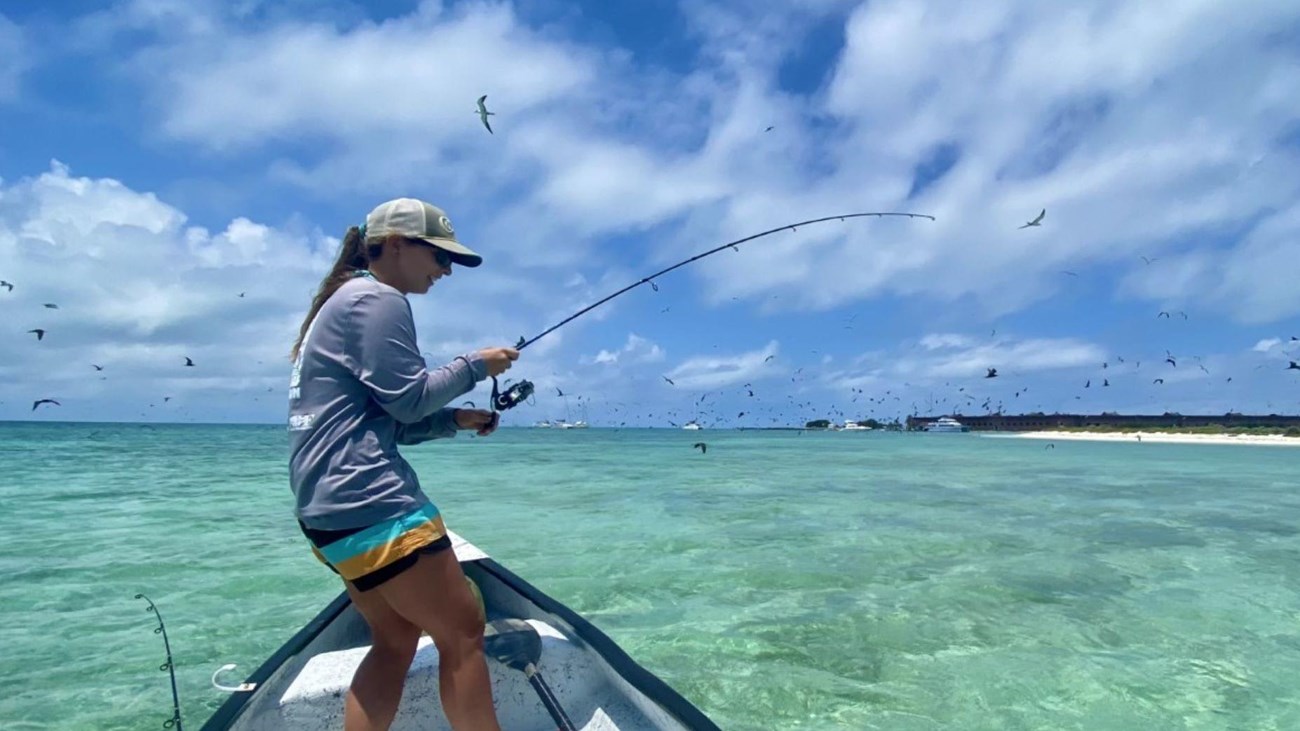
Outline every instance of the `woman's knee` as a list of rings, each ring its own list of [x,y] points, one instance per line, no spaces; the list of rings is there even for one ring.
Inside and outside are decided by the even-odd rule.
[[[442,607],[445,618],[444,631],[433,637],[435,643],[441,655],[462,655],[482,652],[484,641],[484,625],[477,607],[471,604],[467,606],[460,602],[448,603]]]
[[[398,657],[414,658],[422,631],[419,627],[404,620],[400,621],[388,623],[380,627],[371,627],[371,636],[372,647],[381,652]]]

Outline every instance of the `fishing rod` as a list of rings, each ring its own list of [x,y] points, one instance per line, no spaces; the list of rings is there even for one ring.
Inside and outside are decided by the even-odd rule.
[[[936,221],[933,215],[907,212],[859,212],[818,218],[785,225],[735,240],[693,256],[639,280],[578,311],[530,339],[521,336],[514,348],[521,350],[562,326],[595,308],[637,287],[647,283],[657,292],[658,287],[653,280],[678,268],[728,248],[739,252],[738,245],[785,230],[796,231],[799,226],[805,226],[835,220],[844,221],[851,218],[876,217],[893,217],[922,218]],[[528,399],[534,393],[534,384],[527,380],[522,380],[509,387],[504,393],[499,391],[497,379],[494,375],[491,402],[494,411],[505,411]]]
[[[169,642],[160,612],[152,601],[146,596],[142,594],[136,594],[135,599],[144,599],[148,604],[147,611],[153,613],[158,621],[158,626],[154,630],[154,634],[161,634],[164,642],[166,661],[158,668],[169,673],[173,703],[172,716],[162,724],[164,728],[182,731],[182,719],[177,689],[174,664]]]

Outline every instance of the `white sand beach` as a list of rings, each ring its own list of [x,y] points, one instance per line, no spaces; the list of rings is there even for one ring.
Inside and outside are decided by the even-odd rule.
[[[1280,435],[1246,435],[1140,432],[1115,432],[1111,433],[1097,432],[1038,431],[1032,432],[989,434],[989,436],[1003,436],[1060,441],[1105,441],[1157,443],[1208,444],[1289,446],[1300,446],[1300,438]]]

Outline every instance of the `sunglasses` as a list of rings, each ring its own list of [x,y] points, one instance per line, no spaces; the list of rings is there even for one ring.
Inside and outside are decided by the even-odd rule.
[[[433,249],[436,263],[443,269],[449,269],[453,262],[451,254],[440,248],[422,240],[416,239],[407,239],[412,243],[423,245]]]

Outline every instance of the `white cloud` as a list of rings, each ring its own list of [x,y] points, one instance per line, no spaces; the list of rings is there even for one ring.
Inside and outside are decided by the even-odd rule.
[[[593,357],[583,356],[579,361],[588,364],[615,365],[632,365],[653,363],[663,361],[667,355],[659,345],[633,333],[629,333],[625,344],[621,349],[613,351],[602,349]]]
[[[0,102],[14,101],[19,95],[22,77],[35,65],[33,54],[36,50],[28,40],[22,28],[0,14]]]
[[[920,341],[930,351],[942,349],[948,352],[919,355],[902,355],[881,366],[881,370],[897,380],[909,378],[939,379],[984,376],[987,368],[996,368],[1000,376],[1018,376],[1030,373],[1088,366],[1099,366],[1106,358],[1106,351],[1098,345],[1073,338],[1036,338],[1015,342],[1004,340],[976,345],[974,338],[958,336],[927,336]],[[936,338],[947,338],[945,345],[932,347]]]
[[[21,296],[74,302],[76,312],[90,323],[110,329],[124,328],[145,337],[163,328],[200,318],[215,317],[223,311],[234,314],[240,290],[287,291],[312,289],[313,272],[327,268],[333,251],[311,251],[311,243],[242,219],[235,219],[223,233],[213,236],[200,227],[185,227],[186,215],[149,193],[137,193],[116,180],[74,177],[67,166],[55,161],[48,173],[0,189],[0,238],[5,269],[21,287]]]
[[[698,356],[687,359],[666,374],[676,386],[686,389],[715,389],[760,379],[772,374],[767,359],[778,354],[779,347],[777,341],[770,341],[761,350],[751,351],[732,356]]]
[[[15,289],[4,293],[16,347],[5,347],[0,364],[8,374],[21,374],[21,382],[4,387],[10,397],[19,389],[61,389],[77,392],[98,384],[89,364],[103,365],[114,389],[149,389],[155,384],[177,389],[279,387],[289,348],[306,305],[333,252],[312,250],[315,242],[238,218],[217,236],[186,224],[186,215],[151,194],[132,191],[118,180],[77,177],[57,161],[46,174],[0,186],[0,270]],[[24,331],[37,327],[47,330],[41,341]],[[183,368],[184,356],[193,357],[197,368]]]
[[[973,293],[990,316],[1009,312],[1059,292],[1059,270],[1104,266],[1139,267],[1139,255],[1164,254],[1221,229],[1249,224],[1260,211],[1293,209],[1300,198],[1300,181],[1292,173],[1300,157],[1275,142],[1292,119],[1300,75],[1277,44],[1264,40],[1270,26],[1300,17],[1297,5],[1277,2],[1241,8],[1199,2],[1156,13],[1137,5],[1106,3],[1074,12],[1036,3],[875,2],[862,5],[849,21],[848,43],[824,102],[835,123],[832,170],[813,179],[787,175],[802,186],[784,196],[784,209],[745,202],[773,198],[772,192],[739,190],[728,199],[730,210],[767,209],[763,220],[722,215],[719,230],[753,230],[778,221],[790,208],[828,212],[862,207],[862,191],[871,191],[872,206],[909,208],[938,215],[936,224],[849,226],[815,231],[731,267],[700,268],[720,296],[775,289],[807,308],[822,308],[869,294],[892,293],[950,299]],[[1268,274],[1243,265],[1238,277],[1257,286],[1251,308],[1262,320],[1297,313],[1293,288],[1277,285]],[[937,145],[954,144],[961,154],[950,175],[909,204],[901,205],[916,165]],[[1231,300],[1241,287],[1228,269],[1208,272],[1216,298],[1200,305],[1246,316]],[[1141,296],[1192,300],[1202,294],[1201,279],[1188,274]],[[1261,227],[1261,250],[1280,263],[1284,238]],[[1043,206],[1049,211],[1043,229],[1015,230]],[[1274,166],[1252,164],[1267,150]],[[802,250],[809,261],[789,261]],[[1242,253],[1251,263],[1263,257]]]
[[[154,90],[164,113],[163,130],[177,138],[217,150],[232,149],[283,139],[371,140],[377,166],[417,150],[432,150],[429,145],[404,150],[403,139],[418,135],[448,144],[485,143],[486,134],[473,114],[473,100],[485,92],[503,130],[516,128],[535,108],[570,93],[589,80],[593,65],[547,42],[517,23],[509,5],[475,5],[448,11],[433,3],[426,3],[409,16],[377,23],[364,22],[343,32],[330,22],[286,22],[266,29],[240,33],[238,28],[218,24],[176,46],[154,48],[136,59],[137,69],[159,83]]]
[[[968,347],[974,343],[975,339],[969,336],[957,334],[930,334],[922,337],[919,341],[919,345],[929,350],[948,348]]]
[[[1213,292],[1203,303],[1255,322],[1300,312],[1296,294],[1274,275],[1288,261],[1285,226],[1261,224],[1223,268],[1176,243],[1250,221],[1261,211],[1293,209],[1300,198],[1299,155],[1275,144],[1300,93],[1300,73],[1266,37],[1269,28],[1300,18],[1300,6],[1278,0],[1235,6],[1200,1],[1159,10],[1114,1],[1065,10],[1040,3],[871,2],[858,4],[847,17],[846,44],[826,88],[804,99],[775,88],[782,61],[798,53],[805,29],[855,5],[827,0],[758,15],[744,5],[694,4],[685,13],[713,63],[679,76],[635,65],[628,53],[574,43],[557,32],[526,27],[508,5],[424,3],[412,13],[378,23],[331,17],[246,26],[215,13],[133,59],[162,116],[162,131],[180,140],[230,154],[284,140],[310,141],[272,163],[272,174],[325,194],[433,185],[485,239],[509,241],[516,260],[561,270],[579,263],[608,264],[594,239],[657,227],[653,258],[665,262],[715,243],[803,217],[867,208],[908,208],[937,214],[940,220],[833,224],[769,238],[726,263],[715,259],[691,268],[716,302],[781,294],[780,308],[823,309],[882,293],[953,300],[970,294],[989,316],[1010,312],[1057,293],[1060,269],[1139,264],[1138,255],[1161,255],[1165,276],[1133,270],[1120,287],[1127,295],[1173,301]],[[950,175],[907,203],[915,168],[943,143],[960,153]],[[499,134],[486,135],[470,110],[479,93],[488,93]],[[175,13],[174,2],[134,10],[137,23]],[[1014,228],[1044,206],[1050,211],[1043,228],[1017,232]]]
[[[1261,339],[1253,346],[1252,351],[1263,353],[1269,353],[1283,342],[1281,338],[1270,338],[1266,339]]]

